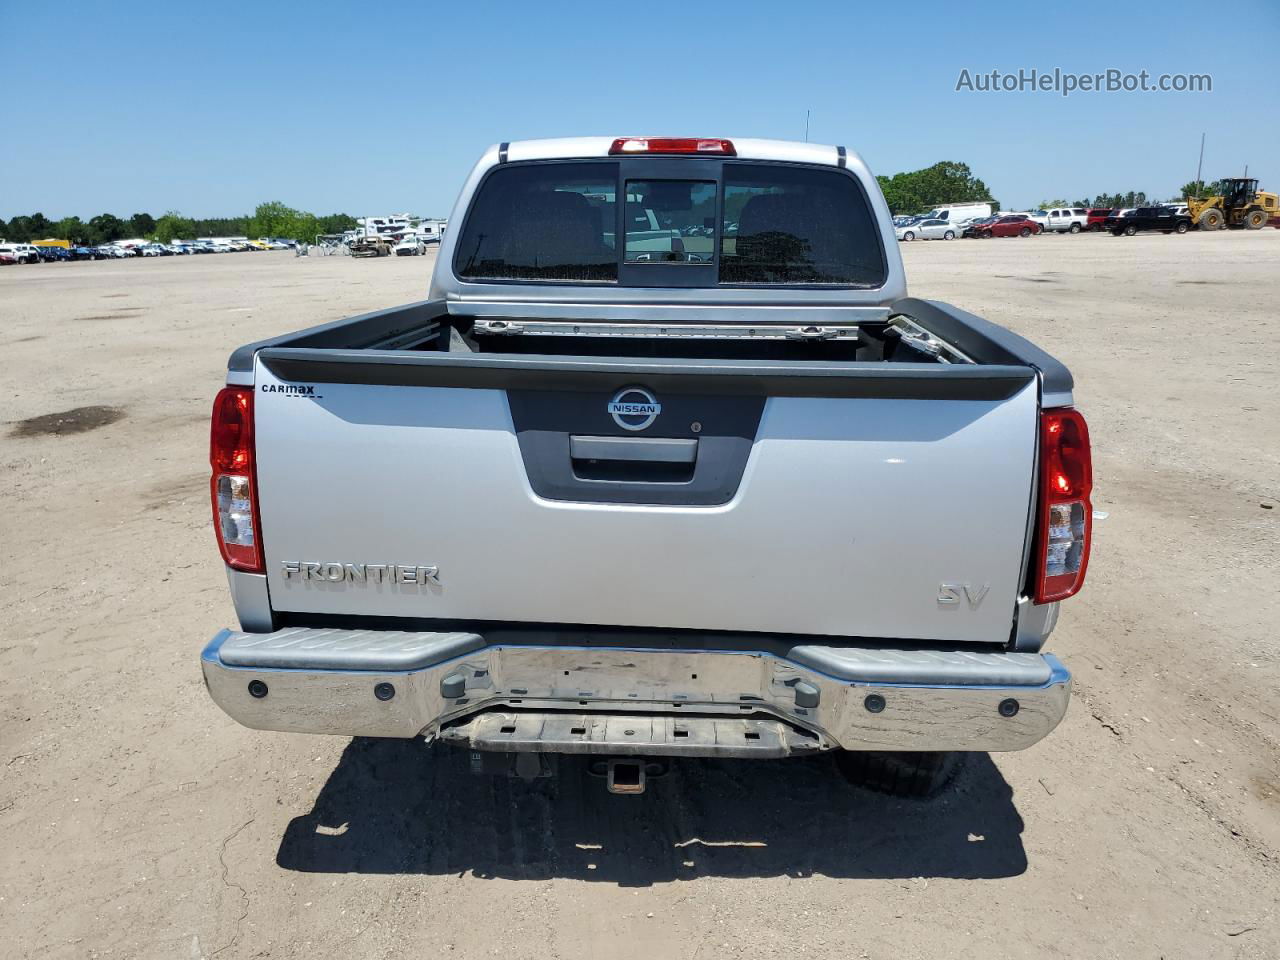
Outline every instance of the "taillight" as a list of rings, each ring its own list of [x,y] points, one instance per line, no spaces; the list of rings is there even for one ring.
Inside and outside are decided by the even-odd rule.
[[[253,390],[246,387],[227,387],[220,391],[214,402],[211,429],[210,460],[213,472],[211,486],[214,523],[220,549],[226,564],[238,570],[261,573],[264,569],[257,517],[256,478],[253,427]]]
[[[1037,566],[1034,602],[1041,604],[1061,600],[1076,594],[1083,585],[1089,557],[1092,520],[1090,496],[1092,487],[1091,452],[1087,425],[1082,415],[1074,410],[1051,410],[1042,412],[1040,424],[1040,489],[1036,544]]]
[[[736,149],[730,140],[715,138],[625,137],[615,139],[609,151],[610,155],[648,153],[655,154],[710,154],[736,156]]]

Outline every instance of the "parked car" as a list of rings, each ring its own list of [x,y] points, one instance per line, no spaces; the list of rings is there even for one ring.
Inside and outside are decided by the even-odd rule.
[[[1087,211],[1086,227],[1084,228],[1089,231],[1101,231],[1105,229],[1105,224],[1108,217],[1114,212],[1112,208],[1092,208]]]
[[[1172,208],[1164,206],[1137,208],[1122,219],[1111,231],[1114,236],[1132,236],[1139,232],[1159,231],[1168,234],[1173,233],[1184,234],[1191,229],[1192,221],[1189,214],[1179,214]]]
[[[15,264],[19,263],[21,258],[16,245],[12,244],[0,245],[0,262],[7,264]]]
[[[379,235],[367,235],[353,239],[349,245],[350,253],[353,257],[364,258],[381,257],[390,255],[392,247],[387,237]]]
[[[775,758],[831,752],[848,778],[893,792],[927,794],[946,783],[956,751],[1010,751],[1036,744],[1061,722],[1071,696],[1069,670],[1044,650],[1061,602],[1082,588],[1089,554],[1092,482],[1088,433],[1066,367],[1023,337],[944,303],[909,298],[899,248],[883,246],[877,183],[855,152],[804,142],[585,138],[495,145],[484,152],[458,202],[460,228],[446,235],[425,300],[236,348],[212,410],[211,455],[214,529],[240,625],[214,635],[199,657],[208,695],[232,718],[257,730],[426,740],[467,752],[476,773],[552,776],[552,754],[591,754],[612,793],[639,793],[670,757]],[[616,199],[590,190],[633,173],[667,185],[630,203],[688,217],[695,191],[722,209],[725,190],[745,192],[737,236],[716,260],[635,259],[612,233]],[[395,502],[377,493],[399,477],[430,477],[429,502]],[[705,311],[731,304],[736,323],[707,327]],[[643,328],[650,347],[641,359],[625,327]],[[698,181],[682,181],[695,148]],[[716,150],[735,162],[704,163]],[[590,293],[592,311],[570,301]]]
[[[923,219],[905,226],[895,228],[895,234],[899,240],[908,242],[918,239],[938,239],[953,240],[959,236],[961,228],[945,220],[939,219]]]
[[[24,264],[33,264],[41,262],[42,258],[39,249],[33,245],[25,243],[7,243],[0,248],[6,256],[13,258],[14,262]]]
[[[997,217],[991,222],[974,227],[968,236],[980,239],[999,237],[1028,237],[1042,232],[1042,226],[1025,214],[1013,214]]]
[[[1048,212],[1044,210],[1033,210],[1026,213],[1027,218],[1040,226],[1042,230],[1046,230],[1048,225]]]
[[[100,259],[96,248],[83,246],[73,246],[70,250],[70,258],[77,261],[82,260],[87,260]]]
[[[1188,204],[1174,203],[1161,204],[1161,206],[1171,209],[1175,215],[1191,217]]]
[[[393,251],[396,256],[421,255],[426,252],[426,245],[420,238],[415,235],[410,234],[402,238],[395,246]]]
[[[37,247],[40,257],[43,262],[63,262],[71,260],[70,249],[59,246],[42,246]]]
[[[962,231],[961,236],[967,238],[974,238],[975,232],[995,222],[1001,218],[995,215],[975,219],[966,225]]]
[[[1119,221],[1131,214],[1135,208],[1118,208],[1113,210],[1104,221],[1103,228],[1109,232],[1114,232],[1118,225]]]
[[[1046,231],[1077,234],[1088,226],[1088,210],[1084,208],[1055,208],[1048,211],[1048,221],[1045,227]]]

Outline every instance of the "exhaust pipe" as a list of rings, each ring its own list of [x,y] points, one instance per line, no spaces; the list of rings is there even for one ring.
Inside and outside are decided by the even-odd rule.
[[[627,759],[609,759],[607,767],[607,789],[614,794],[640,795],[644,793],[646,788],[646,765],[643,760]]]

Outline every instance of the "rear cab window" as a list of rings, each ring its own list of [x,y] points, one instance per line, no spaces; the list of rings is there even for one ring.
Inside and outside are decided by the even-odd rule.
[[[510,280],[617,281],[618,271],[616,236],[616,162],[592,162],[516,165],[500,168],[488,177],[474,199],[455,257],[455,269],[459,277]]]
[[[454,262],[455,273],[461,281],[611,283],[627,286],[732,286],[825,285],[876,289],[887,280],[887,264],[877,221],[858,178],[838,168],[758,161],[682,162],[612,160],[517,162],[492,169],[478,189],[459,235]]]

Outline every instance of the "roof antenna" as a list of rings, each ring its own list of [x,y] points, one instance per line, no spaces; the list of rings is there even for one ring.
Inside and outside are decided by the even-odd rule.
[[[806,109],[805,134],[805,143],[809,142],[810,109]]]

